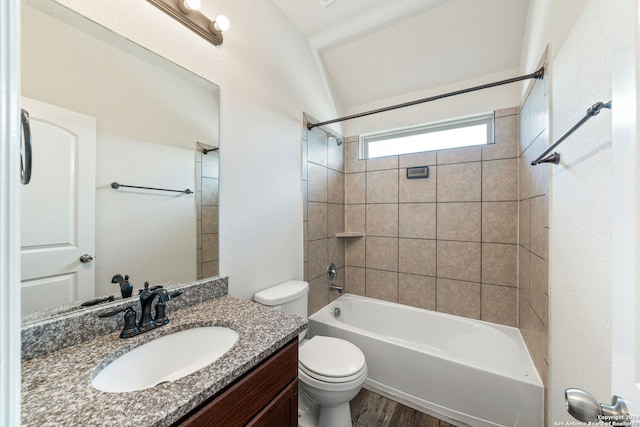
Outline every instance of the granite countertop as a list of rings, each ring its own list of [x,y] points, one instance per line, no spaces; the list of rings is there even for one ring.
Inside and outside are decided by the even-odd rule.
[[[172,313],[169,324],[133,338],[120,339],[118,331],[24,361],[22,365],[22,420],[23,426],[140,426],[169,426],[213,395],[248,371],[295,337],[306,327],[306,320],[299,317],[285,314],[252,302],[228,296],[221,296]],[[199,326],[226,326],[235,330],[239,336],[235,346],[214,363],[192,374],[160,387],[125,393],[106,393],[93,388],[91,381],[99,369],[120,355],[154,338],[181,330]]]

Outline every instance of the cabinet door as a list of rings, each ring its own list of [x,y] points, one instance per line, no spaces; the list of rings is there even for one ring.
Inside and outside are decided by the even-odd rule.
[[[298,422],[297,417],[298,399],[297,401],[298,379],[292,382],[253,419],[247,425],[247,427],[296,427]]]
[[[181,427],[240,427],[256,420],[272,406],[273,414],[264,416],[274,421],[268,424],[255,424],[262,426],[284,427],[289,425],[297,427],[297,386],[298,342],[297,337],[268,359],[231,385],[226,390],[211,398],[174,425]],[[278,421],[277,417],[284,413],[285,408],[280,408],[279,400],[282,396],[282,404],[295,413],[296,422],[292,424],[288,423],[292,415],[288,415]],[[291,392],[296,395],[293,401]]]

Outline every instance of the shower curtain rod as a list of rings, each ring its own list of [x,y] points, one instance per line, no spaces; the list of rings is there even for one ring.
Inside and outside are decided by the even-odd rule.
[[[317,127],[353,119],[384,112],[407,107],[440,99],[463,94],[475,91],[512,83],[533,78],[542,79],[544,75],[544,67],[542,67],[534,73],[473,87],[412,101],[381,108],[338,118],[318,123],[307,123],[307,129],[310,130]]]

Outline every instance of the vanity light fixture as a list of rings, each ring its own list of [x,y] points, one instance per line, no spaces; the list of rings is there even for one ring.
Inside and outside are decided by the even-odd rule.
[[[223,39],[222,32],[227,31],[230,25],[229,19],[223,15],[218,15],[214,21],[211,20],[199,11],[201,4],[201,0],[146,0],[148,1],[201,36],[209,41],[216,46],[222,45]]]

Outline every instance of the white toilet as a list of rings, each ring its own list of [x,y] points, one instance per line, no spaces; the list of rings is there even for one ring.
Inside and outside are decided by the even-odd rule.
[[[308,340],[303,340],[306,330],[300,334],[298,374],[299,384],[299,426],[310,427],[351,427],[351,417],[349,403],[358,393],[367,377],[367,368],[364,355],[358,347],[342,339],[323,336],[316,336]],[[288,281],[254,294],[254,301],[288,313],[307,318],[309,284],[303,281]]]

